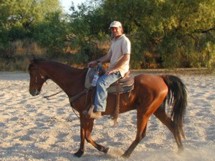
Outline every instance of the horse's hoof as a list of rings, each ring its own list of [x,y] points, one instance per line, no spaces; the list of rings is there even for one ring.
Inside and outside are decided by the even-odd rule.
[[[180,154],[185,150],[183,149],[185,148],[181,147],[179,148],[177,153]]]
[[[108,148],[101,146],[98,150],[102,152],[107,154],[109,149],[110,148]]]
[[[79,158],[85,153],[81,150],[77,151],[79,152],[74,153],[74,156]]]
[[[103,152],[106,154],[108,153],[109,149],[110,148],[104,148]]]
[[[121,156],[126,159],[130,157],[131,156],[125,153]]]

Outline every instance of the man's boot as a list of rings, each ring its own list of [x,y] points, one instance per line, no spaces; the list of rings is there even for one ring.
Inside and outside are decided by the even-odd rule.
[[[88,116],[93,119],[97,119],[102,117],[102,112],[96,111],[95,113],[94,110],[94,105],[92,105],[89,110],[88,112]]]

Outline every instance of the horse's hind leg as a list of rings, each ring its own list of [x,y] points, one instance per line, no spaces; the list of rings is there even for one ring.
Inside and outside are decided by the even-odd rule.
[[[158,109],[154,114],[163,124],[167,126],[167,127],[172,133],[176,141],[177,145],[179,149],[179,150],[183,150],[183,145],[182,143],[180,134],[176,133],[174,126],[174,124],[172,120],[168,117],[165,111],[165,109],[163,105],[162,106],[161,105],[159,109],[158,107]]]
[[[147,127],[146,126],[142,133],[138,132],[140,135],[137,134],[136,138],[132,143],[130,146],[125,152],[125,153],[121,156],[126,158],[130,157],[131,154],[138,144],[145,136]]]
[[[140,99],[144,102],[141,102],[139,107],[137,109],[137,133],[136,138],[130,146],[125,152],[123,155],[123,157],[129,157],[135,148],[138,144],[145,136],[146,132],[147,124],[148,121],[150,116],[157,110],[163,101],[168,91],[164,89],[165,90],[156,91],[149,94],[153,94],[147,97],[152,99],[144,99],[146,98]]]
[[[141,110],[143,109],[138,109],[137,114],[137,132],[135,140],[134,140],[130,146],[125,152],[122,156],[126,158],[128,158],[136,147],[140,141],[144,138],[146,134],[147,124],[149,117],[145,117],[147,116],[142,113],[145,113]]]

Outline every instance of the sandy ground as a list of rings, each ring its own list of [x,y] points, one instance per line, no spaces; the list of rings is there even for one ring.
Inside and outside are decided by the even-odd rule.
[[[86,142],[86,151],[83,157],[77,159],[72,155],[78,150],[80,141],[79,132],[79,120],[69,105],[68,99],[64,93],[60,93],[49,100],[44,99],[43,96],[55,93],[60,90],[52,81],[48,81],[43,87],[41,95],[33,97],[28,93],[29,77],[27,73],[15,72],[0,72],[0,161],[53,161],[67,161],[71,160],[78,161],[108,161],[129,160],[138,161],[138,160],[151,161],[215,161],[215,75],[179,75],[187,86],[188,96],[188,104],[184,126],[186,138],[183,142],[185,149],[182,153],[177,154],[177,147],[172,135],[163,124],[152,115],[148,125],[147,135],[134,151],[129,159],[122,159],[120,156],[128,147],[135,138],[136,128],[136,112],[132,111],[120,115],[118,127],[112,127],[113,122],[106,115],[102,119],[96,120],[93,133],[93,138],[103,145],[110,147],[108,154],[104,154],[98,151]]]

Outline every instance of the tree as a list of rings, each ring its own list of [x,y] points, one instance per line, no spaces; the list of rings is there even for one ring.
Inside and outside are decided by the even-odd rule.
[[[57,12],[49,14],[41,23],[39,23],[34,26],[32,34],[33,34],[32,39],[37,42],[43,47],[47,48],[50,55],[51,56],[57,56],[55,55],[63,52],[64,44],[66,40],[66,34],[67,36],[70,32],[71,33],[68,27],[67,22],[61,19],[61,13],[59,12]]]
[[[135,53],[137,60],[141,57],[139,54],[149,53],[154,54],[159,54],[162,59],[162,66],[166,67],[171,66],[179,67],[182,66],[190,67],[199,65],[192,63],[193,53],[199,53],[198,62],[201,61],[200,66],[207,66],[207,60],[202,58],[201,52],[208,51],[210,45],[210,54],[215,54],[212,46],[214,46],[215,26],[215,1],[211,0],[197,0],[193,1],[179,0],[149,0],[151,1],[145,0],[103,0],[102,6],[106,15],[111,19],[116,19],[123,22],[128,33],[131,37],[132,42],[135,46]],[[205,59],[208,56],[204,56]]]
[[[10,47],[10,42],[27,39],[31,40],[33,38],[35,26],[42,23],[51,15],[55,13],[61,13],[61,7],[59,1],[60,0],[5,0],[0,2],[0,50],[5,52],[1,52],[3,53],[7,53],[7,49],[8,51]],[[51,31],[55,34],[56,32]]]
[[[36,41],[42,46],[47,48],[53,57],[58,52],[62,53],[64,47],[65,41],[70,41],[71,47],[76,49],[78,58],[73,60],[82,63],[94,59],[106,53],[110,36],[109,24],[114,20],[121,21],[125,32],[132,42],[132,56],[131,63],[133,68],[170,67],[210,67],[215,66],[215,0],[149,0],[87,0],[76,8],[73,4],[71,7],[71,14],[67,15],[63,15],[58,0],[0,0],[0,51],[8,48],[8,44],[12,41],[28,39]],[[105,44],[106,46],[101,47],[101,43]]]
[[[9,39],[12,40],[18,39],[26,37],[29,33],[33,25],[40,23],[45,19],[45,17],[49,15],[49,13],[58,12],[62,11],[61,10],[60,5],[58,0],[44,0],[40,1],[36,0],[5,0],[1,2],[0,7],[0,11],[1,15],[0,20],[1,23],[0,26],[3,30],[4,28],[4,32],[7,31],[9,32]]]

